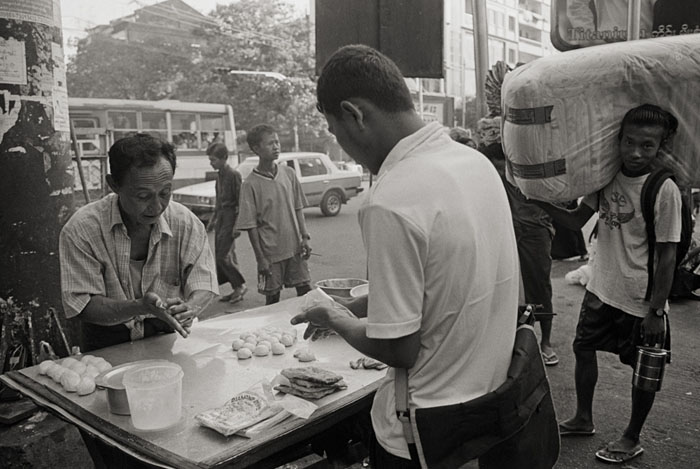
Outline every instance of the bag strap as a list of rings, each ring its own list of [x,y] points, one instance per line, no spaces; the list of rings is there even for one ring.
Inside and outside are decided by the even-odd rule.
[[[411,459],[416,462],[421,462],[417,450],[415,437],[413,431],[411,416],[408,404],[409,400],[408,387],[408,370],[405,368],[395,368],[395,377],[394,381],[396,414],[398,419],[401,423],[405,439],[407,443]]]
[[[673,173],[663,167],[651,173],[644,182],[641,192],[641,209],[646,228],[646,232],[648,240],[648,250],[649,254],[647,262],[648,281],[645,296],[646,301],[650,301],[653,283],[655,248],[655,236],[654,209],[656,200],[661,187],[668,177],[673,179]]]

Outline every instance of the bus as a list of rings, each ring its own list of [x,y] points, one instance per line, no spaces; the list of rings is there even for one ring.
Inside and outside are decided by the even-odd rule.
[[[156,101],[69,97],[69,113],[81,151],[84,169],[88,167],[86,174],[96,174],[95,165],[99,164],[100,182],[94,177],[86,179],[93,187],[104,184],[107,151],[116,140],[140,132],[157,136],[173,144],[176,149],[177,165],[174,177],[174,188],[204,181],[212,170],[206,155],[206,149],[211,143],[221,142],[226,145],[231,155],[237,158],[236,133],[233,108],[226,104],[196,103],[167,100]]]

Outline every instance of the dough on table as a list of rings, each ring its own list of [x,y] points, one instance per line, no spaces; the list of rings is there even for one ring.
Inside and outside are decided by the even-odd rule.
[[[273,355],[280,355],[284,354],[286,350],[285,346],[278,342],[272,344],[271,349]]]
[[[39,369],[38,371],[40,375],[46,375],[49,369],[53,366],[55,366],[54,362],[50,360],[45,360],[39,364]]]
[[[77,387],[77,394],[81,396],[90,394],[95,391],[96,386],[93,378],[84,375],[81,379]]]
[[[235,351],[237,351],[244,347],[245,342],[241,339],[234,339],[232,343],[232,349]]]
[[[63,388],[68,392],[76,392],[81,379],[80,375],[76,372],[67,368],[62,374],[60,379],[60,383]]]
[[[249,348],[243,347],[245,348],[242,348],[237,351],[237,355],[238,359],[248,359],[252,357],[252,352]]]
[[[255,347],[254,352],[255,355],[261,357],[269,355],[270,351],[269,347],[265,345],[261,344]]]

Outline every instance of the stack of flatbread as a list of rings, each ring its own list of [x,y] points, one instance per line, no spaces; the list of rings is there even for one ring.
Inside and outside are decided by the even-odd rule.
[[[281,371],[282,376],[286,378],[289,384],[283,383],[278,384],[275,389],[279,391],[306,399],[319,399],[336,391],[346,389],[348,385],[343,381],[343,377],[330,371],[315,367],[299,367],[297,368],[288,368]]]

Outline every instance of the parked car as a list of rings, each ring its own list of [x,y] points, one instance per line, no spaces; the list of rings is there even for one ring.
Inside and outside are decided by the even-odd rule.
[[[341,170],[324,153],[302,152],[280,153],[277,164],[286,164],[294,169],[299,179],[309,207],[318,206],[325,216],[335,216],[340,212],[342,204],[363,191],[361,184],[361,172]],[[181,203],[186,206],[196,214],[204,221],[208,220],[213,212],[215,203],[215,180],[183,187],[173,191],[173,200]],[[244,181],[258,164],[258,156],[247,158],[236,167]]]

